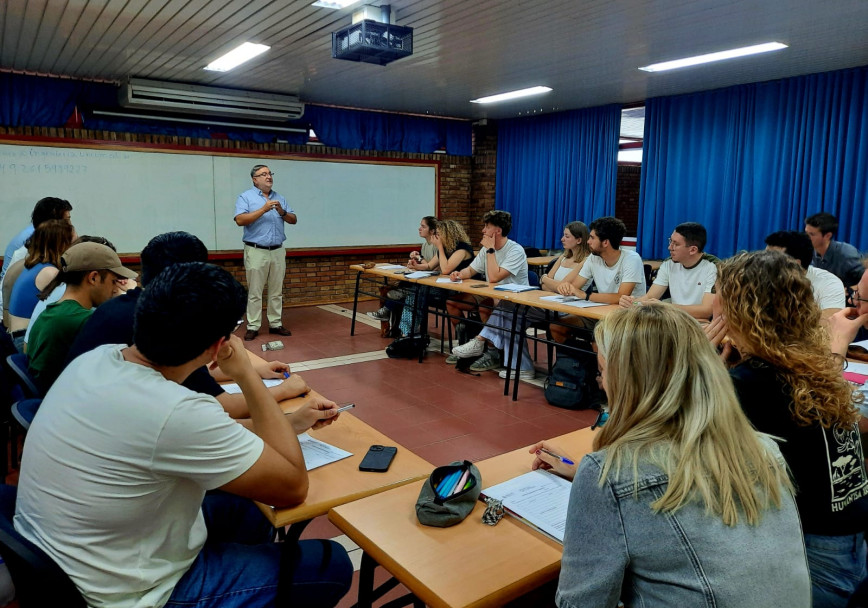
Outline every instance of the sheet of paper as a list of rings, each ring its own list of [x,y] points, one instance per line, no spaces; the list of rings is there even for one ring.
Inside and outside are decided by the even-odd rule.
[[[224,384],[220,386],[226,393],[233,394],[240,394],[241,390],[238,384],[234,383],[230,384]],[[280,379],[263,379],[263,382],[266,387],[271,387],[279,385],[284,380]]]
[[[346,451],[316,439],[306,433],[298,436],[298,439],[301,446],[306,467],[308,471],[343,459],[352,456],[352,453]]]
[[[494,289],[502,291],[517,292],[522,292],[526,291],[535,290],[539,288],[537,287],[531,286],[512,283],[506,283],[504,284],[500,284],[494,287]]]
[[[600,306],[605,306],[606,304],[598,302],[587,301],[583,300],[577,300],[563,303],[566,305],[578,308],[586,308]]]
[[[434,271],[415,271],[405,275],[407,279],[408,278],[415,279],[420,278],[424,278],[432,275]]]
[[[868,375],[868,363],[864,363],[851,361],[848,361],[846,365],[845,372],[848,372],[861,375]]]
[[[452,283],[456,284],[464,282],[462,280],[454,281],[453,281],[448,277],[439,277],[436,279],[436,283]]]
[[[496,498],[502,501],[505,508],[530,525],[563,543],[571,484],[569,481],[545,471],[538,470],[526,473],[510,480],[486,489],[482,492],[485,496]]]
[[[380,265],[376,266],[376,268],[386,270],[392,270],[405,269],[406,267],[402,265],[392,264],[382,264],[384,265]]]

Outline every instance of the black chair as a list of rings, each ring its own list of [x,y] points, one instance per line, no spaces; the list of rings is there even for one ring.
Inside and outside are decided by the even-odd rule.
[[[12,521],[15,511],[17,488],[9,485],[0,485],[0,552],[9,569],[11,577],[16,589],[16,597],[20,608],[44,608],[50,606],[62,606],[66,608],[86,608],[86,604],[80,593],[67,575],[45,552],[25,538],[14,529]]]

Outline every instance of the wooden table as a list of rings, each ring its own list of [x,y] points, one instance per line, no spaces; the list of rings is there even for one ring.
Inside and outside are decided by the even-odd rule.
[[[315,517],[326,514],[330,508],[429,477],[434,466],[348,412],[343,412],[335,423],[321,429],[308,431],[312,437],[351,452],[351,457],[320,467],[309,472],[309,489],[307,497],[302,504],[289,508],[277,508],[260,503],[256,503],[276,529],[291,524],[305,522]],[[384,473],[363,472],[358,470],[358,466],[370,446],[375,444],[397,446],[398,451],[388,471]],[[280,402],[284,412],[295,411],[309,396],[318,394],[312,391],[306,396]]]
[[[416,482],[399,488],[334,508],[329,513],[329,519],[365,551],[360,579],[359,608],[369,606],[373,593],[373,568],[379,563],[424,603],[434,608],[500,606],[556,578],[559,573],[562,545],[508,515],[493,528],[480,522],[485,506],[480,501],[464,522],[449,528],[426,527],[417,521],[414,506],[423,482]],[[532,459],[526,447],[476,463],[486,488],[529,471]],[[577,460],[592,450],[593,432],[587,428],[554,438],[551,443]]]
[[[536,268],[539,275],[541,275],[552,261],[556,260],[560,256],[556,255],[552,255],[548,256],[532,257],[527,258],[527,263],[529,267]]]

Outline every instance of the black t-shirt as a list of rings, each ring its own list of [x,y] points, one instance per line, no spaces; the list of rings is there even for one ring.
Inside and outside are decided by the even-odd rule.
[[[456,246],[455,252],[456,251],[461,250],[469,252],[470,256],[461,261],[456,268],[455,271],[459,271],[465,268],[470,265],[474,258],[474,252],[472,247],[469,243],[465,242],[459,242]],[[447,258],[451,256],[454,252],[448,252]]]
[[[865,531],[868,523],[868,482],[858,427],[825,429],[818,424],[803,426],[797,424],[790,410],[792,403],[791,390],[770,364],[758,358],[750,358],[730,371],[736,391],[745,414],[758,430],[785,440],[779,447],[791,471],[796,490],[796,500],[800,514],[804,533],[832,536],[855,534]]]
[[[142,288],[135,288],[102,304],[96,309],[82,328],[70,350],[65,366],[78,356],[99,346],[107,344],[122,344],[133,345],[134,314],[137,301],[142,292]],[[193,391],[217,397],[225,392],[204,366],[194,371],[182,385]]]

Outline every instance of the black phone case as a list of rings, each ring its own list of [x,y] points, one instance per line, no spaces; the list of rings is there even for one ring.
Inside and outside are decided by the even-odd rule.
[[[373,445],[369,449],[359,466],[359,471],[378,472],[383,472],[387,471],[393,459],[397,452],[397,448],[393,447],[377,445]]]

